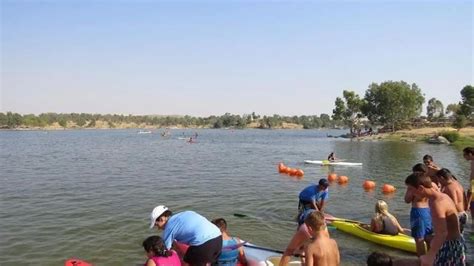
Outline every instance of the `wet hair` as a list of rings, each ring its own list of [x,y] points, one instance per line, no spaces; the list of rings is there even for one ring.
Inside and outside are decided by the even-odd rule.
[[[221,231],[222,232],[226,231],[227,229],[227,223],[225,219],[223,218],[218,218],[213,220],[212,219],[212,223],[216,225]]]
[[[468,154],[474,155],[474,147],[467,147],[463,149],[463,153],[467,155]]]
[[[436,172],[436,176],[439,177],[440,177],[445,180],[449,180],[447,179],[451,178],[455,180],[457,180],[457,178],[451,173],[449,169],[443,168],[441,169],[440,170]]]
[[[167,257],[171,256],[171,252],[167,249],[165,244],[163,240],[160,236],[151,236],[149,237],[143,241],[143,246],[146,252],[148,252],[152,251],[154,254],[154,256],[163,257]]]
[[[324,228],[325,224],[325,218],[323,213],[319,211],[313,211],[306,217],[304,221],[307,226],[312,228],[315,231],[319,231]]]
[[[367,261],[367,266],[392,266],[393,264],[392,258],[387,254],[380,252],[373,252],[368,256]]]
[[[419,186],[423,186],[426,188],[431,188],[432,186],[432,182],[431,178],[424,173],[417,172],[410,175],[405,179],[405,184],[408,185],[418,188]]]
[[[415,164],[412,168],[412,170],[415,174],[415,172],[427,173],[428,172],[428,168],[425,164],[419,163]]]
[[[431,155],[427,154],[423,156],[423,161],[433,161],[433,157]]]

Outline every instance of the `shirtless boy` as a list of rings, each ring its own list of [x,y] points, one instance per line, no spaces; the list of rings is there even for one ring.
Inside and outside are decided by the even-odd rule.
[[[411,236],[415,239],[417,255],[420,256],[426,254],[425,242],[429,249],[429,244],[432,237],[433,230],[432,226],[431,215],[427,197],[419,197],[415,196],[414,191],[407,186],[407,190],[404,198],[406,203],[411,203],[412,207],[410,213]],[[420,163],[415,165],[412,169],[413,173],[425,174],[427,171],[427,166]]]
[[[457,181],[449,170],[445,168],[442,169],[437,172],[438,180],[439,180],[443,188],[442,192],[448,195],[453,201],[456,207],[459,219],[460,227],[460,232],[462,233],[465,225],[467,221],[467,213],[465,212],[464,199],[464,190],[461,184]]]
[[[306,217],[305,222],[309,232],[314,239],[306,248],[305,251],[306,262],[305,265],[310,266],[323,266],[328,265],[326,266],[340,265],[340,256],[338,248],[336,241],[330,238],[326,231],[326,227],[324,214],[319,211],[314,211]]]
[[[463,149],[463,155],[466,160],[470,161],[471,165],[470,180],[470,189],[468,189],[467,194],[468,208],[470,209],[471,213],[471,219],[473,222],[473,227],[474,225],[474,198],[472,194],[474,190],[474,147],[467,147]]]
[[[420,256],[421,264],[424,265],[466,265],[466,259],[465,255],[466,247],[463,239],[460,233],[459,223],[456,206],[449,196],[434,189],[430,178],[426,175],[421,173],[414,173],[406,178],[405,182],[408,188],[416,197],[427,197],[429,201],[434,231],[434,237],[431,242],[431,246],[426,255]]]

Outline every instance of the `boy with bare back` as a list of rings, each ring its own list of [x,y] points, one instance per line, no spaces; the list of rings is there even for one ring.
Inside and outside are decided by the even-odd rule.
[[[428,198],[424,197],[418,197],[414,195],[413,190],[410,190],[408,186],[404,199],[406,203],[411,203],[412,207],[410,213],[411,236],[415,239],[417,255],[420,256],[424,255],[426,252],[425,243],[429,249],[429,244],[432,237],[433,229],[432,227],[431,214],[428,202]],[[415,165],[412,169],[413,173],[426,174],[428,170],[427,166],[420,163]]]
[[[323,266],[328,265],[326,266],[340,265],[340,256],[338,248],[336,241],[330,238],[326,231],[326,227],[324,214],[319,211],[314,211],[306,217],[305,222],[309,232],[313,238],[312,242],[306,247],[305,252],[306,261],[305,265],[310,266]]]
[[[448,195],[453,201],[456,207],[458,214],[460,226],[460,232],[463,233],[464,227],[467,221],[468,216],[465,210],[465,205],[464,190],[462,186],[456,179],[452,173],[446,168],[443,168],[437,172],[438,179],[440,182],[443,188],[442,192]]]
[[[434,231],[434,236],[431,242],[431,246],[426,255],[420,256],[421,265],[466,265],[466,256],[465,258],[466,247],[464,241],[460,232],[459,223],[456,206],[449,196],[434,189],[430,177],[422,173],[414,173],[406,178],[405,182],[409,191],[418,197],[427,197],[429,200]]]

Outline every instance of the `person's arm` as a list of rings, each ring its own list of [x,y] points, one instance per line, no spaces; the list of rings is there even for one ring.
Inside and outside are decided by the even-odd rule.
[[[243,265],[247,265],[247,261],[245,255],[243,246],[242,246],[238,248],[239,254],[239,260]],[[242,243],[243,241],[241,239],[237,238],[238,242],[238,243]]]
[[[432,222],[434,230],[434,237],[430,243],[430,248],[427,254],[420,257],[422,265],[433,265],[436,256],[439,250],[445,241],[448,233],[445,213],[442,212],[438,204],[433,204],[429,207],[431,208],[432,216],[433,217]]]
[[[304,242],[310,238],[310,236],[302,227],[305,225],[302,225],[293,236],[283,254],[280,260],[279,265],[280,266],[284,266],[288,265],[289,261],[290,261],[291,257],[294,253],[296,251],[304,244]]]
[[[414,196],[413,189],[412,189],[409,187],[407,187],[406,192],[404,198],[404,199],[406,203],[410,203],[414,200]]]
[[[401,226],[398,221],[394,216],[392,220],[393,221],[395,225],[398,229],[398,232],[404,234],[405,234],[405,229],[401,227]]]
[[[322,211],[323,211],[324,206],[325,202],[325,200],[323,199],[321,200],[320,201],[320,202],[316,204],[317,206],[317,210]]]
[[[315,199],[312,199],[311,204],[312,208],[316,210],[320,210],[319,209],[318,205]]]
[[[315,265],[313,264],[314,259],[313,258],[312,246],[311,244],[309,245],[305,248],[305,265],[310,266]]]
[[[156,266],[155,262],[151,259],[148,259],[146,263],[146,266]]]

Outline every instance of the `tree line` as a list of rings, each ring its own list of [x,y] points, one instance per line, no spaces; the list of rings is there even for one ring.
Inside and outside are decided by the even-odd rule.
[[[382,125],[392,131],[403,128],[408,127],[413,120],[421,118],[422,106],[425,101],[424,95],[416,83],[410,84],[404,81],[387,81],[379,84],[375,83],[370,84],[363,98],[353,91],[347,90],[342,91],[344,96],[336,98],[332,116],[333,120],[342,121],[352,132],[368,124],[373,125]],[[456,128],[461,128],[473,122],[474,94],[474,87],[471,85],[466,85],[460,92],[460,101],[457,103],[452,103],[447,105],[446,109],[441,101],[435,98],[428,100],[426,112],[427,114],[426,118],[428,122],[445,121],[452,121],[452,125]]]
[[[228,113],[221,116],[197,117],[187,116],[168,116],[146,115],[89,114],[85,113],[43,113],[38,115],[30,114],[23,115],[16,113],[8,112],[6,113],[0,113],[0,127],[11,129],[22,127],[27,128],[43,128],[57,123],[60,127],[87,128],[95,128],[98,121],[106,123],[109,128],[114,128],[124,124],[129,124],[133,123],[138,126],[143,126],[160,127],[164,128],[173,126],[192,127],[219,128],[246,128],[252,123],[259,128],[269,129],[282,127],[284,123],[290,123],[298,125],[306,129],[319,128],[332,128],[336,126],[342,126],[342,123],[331,119],[330,115],[326,114],[317,115],[287,116],[274,115],[272,116],[261,116],[254,113],[246,115],[236,115]]]

